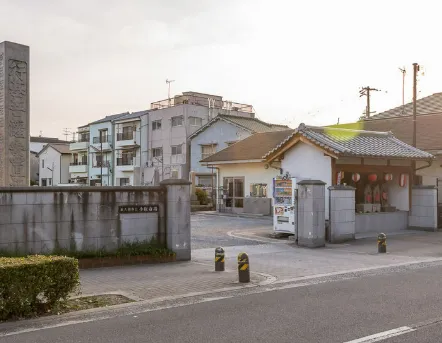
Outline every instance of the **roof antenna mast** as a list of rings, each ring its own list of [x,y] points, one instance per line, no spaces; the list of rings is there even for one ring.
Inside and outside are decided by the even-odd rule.
[[[402,74],[402,114],[404,114],[405,96],[405,83],[406,69],[404,66],[403,68],[399,68]]]
[[[171,107],[171,103],[170,88],[171,87],[170,84],[176,80],[170,80],[166,79],[166,84],[168,84],[168,107]]]

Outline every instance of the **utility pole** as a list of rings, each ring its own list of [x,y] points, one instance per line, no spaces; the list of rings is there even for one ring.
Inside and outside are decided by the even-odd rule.
[[[417,123],[416,117],[417,111],[417,74],[419,70],[419,66],[418,63],[413,63],[413,147],[416,147],[417,143],[417,135],[416,131]]]
[[[66,138],[65,137],[65,141],[68,141],[68,134],[69,136],[72,132],[71,133],[70,128],[64,128],[63,130],[63,134]]]
[[[403,68],[399,68],[402,74],[402,107],[403,105],[402,111],[404,114],[405,97],[405,82],[406,70],[404,66]]]
[[[368,86],[366,87],[362,87],[359,93],[360,93],[360,97],[365,96],[367,97],[367,103],[366,108],[365,117],[368,118],[370,117],[370,113],[373,113],[371,112],[370,111],[370,92],[373,91],[380,91],[380,90],[375,88],[371,88]]]
[[[168,107],[171,107],[171,103],[170,88],[171,87],[170,84],[176,80],[170,80],[166,79],[166,84],[168,84]]]

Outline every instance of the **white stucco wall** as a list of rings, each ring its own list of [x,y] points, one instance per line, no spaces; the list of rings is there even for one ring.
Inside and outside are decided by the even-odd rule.
[[[389,203],[394,206],[399,210],[405,211],[409,211],[409,192],[410,178],[407,174],[407,183],[405,187],[400,187],[399,182],[400,174],[393,174],[393,181],[388,182],[389,198]]]
[[[223,184],[224,177],[244,177],[244,196],[246,197],[250,196],[250,184],[257,183],[267,183],[267,197],[272,198],[273,190],[273,178],[279,174],[279,170],[271,168],[265,169],[264,167],[264,163],[241,163],[239,164],[226,164],[218,165],[219,170],[218,187],[222,186]]]
[[[431,166],[417,171],[417,175],[422,176],[422,185],[432,185],[437,186],[437,180],[438,178],[442,180],[442,159],[439,155],[433,162]],[[440,182],[438,192],[438,202],[442,204],[442,182]],[[417,168],[422,167],[428,165],[427,163],[423,162],[419,162],[416,164]]]
[[[52,185],[55,186],[59,184],[68,183],[70,178],[69,170],[70,156],[69,154],[62,155],[56,150],[49,146],[43,153],[39,155],[39,185],[42,186],[42,179],[52,179]],[[53,169],[53,172],[47,168]],[[44,161],[44,167],[43,164],[43,159]]]
[[[324,156],[324,153],[318,149],[305,143],[299,142],[296,146],[292,148],[285,153],[284,158],[281,163],[282,168],[284,173],[289,172],[292,177],[296,177],[298,182],[305,179],[320,180],[326,182],[325,215],[327,220],[329,217],[329,194],[328,187],[332,185],[331,172],[331,158],[327,156]]]

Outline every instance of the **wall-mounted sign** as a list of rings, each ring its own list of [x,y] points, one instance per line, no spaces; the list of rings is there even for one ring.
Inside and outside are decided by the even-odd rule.
[[[159,212],[159,206],[157,205],[121,205],[123,206],[119,206],[118,211],[120,213],[155,213]]]

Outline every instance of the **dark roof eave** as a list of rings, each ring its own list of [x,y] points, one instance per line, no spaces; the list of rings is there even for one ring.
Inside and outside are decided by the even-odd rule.
[[[425,157],[424,156],[420,157],[390,156],[372,155],[353,154],[349,153],[344,153],[346,154],[337,154],[338,158],[341,157],[362,158],[386,159],[391,160],[410,160],[431,161],[435,160],[435,156],[431,156]]]

